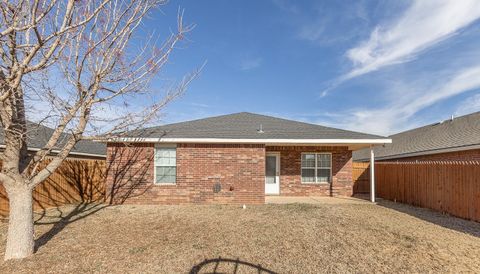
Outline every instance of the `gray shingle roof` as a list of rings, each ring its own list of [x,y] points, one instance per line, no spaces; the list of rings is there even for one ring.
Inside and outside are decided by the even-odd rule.
[[[214,138],[237,139],[382,139],[385,137],[380,136],[350,131],[295,121],[268,116],[244,112],[171,124],[143,129],[138,131],[133,131],[126,135],[129,137],[154,138]],[[264,133],[258,133],[261,125]]]
[[[431,154],[437,152],[446,152],[456,150],[467,149],[472,146],[480,145],[480,112],[476,112],[471,114],[444,121],[440,123],[433,124],[403,132],[390,136],[392,140],[392,144],[387,144],[383,147],[374,147],[376,159],[380,160],[414,156],[420,154]],[[369,159],[369,148],[353,152],[353,160],[363,161]]]
[[[45,145],[52,134],[54,130],[46,126],[31,122],[27,122],[27,144],[29,148],[41,148]],[[106,155],[106,145],[102,143],[95,142],[87,140],[80,140],[75,146],[72,150],[73,153],[84,153],[102,155]],[[56,149],[61,148],[64,143],[69,135],[64,133],[57,144]],[[4,135],[3,128],[0,128],[0,145],[4,145]]]

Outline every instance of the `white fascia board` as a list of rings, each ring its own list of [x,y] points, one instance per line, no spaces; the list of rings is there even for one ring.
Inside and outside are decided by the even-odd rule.
[[[138,138],[125,137],[121,138],[108,139],[108,142],[124,142],[133,143],[137,142],[144,143],[224,143],[247,144],[387,144],[392,143],[392,140],[387,138],[383,139],[238,139],[216,138]]]
[[[477,145],[472,145],[462,146],[450,148],[445,148],[430,150],[421,151],[417,152],[412,152],[399,154],[384,156],[376,156],[376,159],[381,160],[392,160],[404,158],[414,157],[419,156],[432,155],[446,153],[473,150],[480,149],[480,145],[476,144]]]
[[[76,152],[72,152],[72,151],[68,154],[71,155],[86,156],[99,157],[106,158],[106,155],[104,154],[94,154],[90,153]],[[51,151],[51,152],[56,153],[60,153],[60,150],[54,150],[56,149],[52,150]],[[32,150],[37,151],[41,149],[34,148],[30,149],[29,147],[29,150]]]
[[[106,158],[106,155],[104,154],[95,154],[79,152],[72,152],[72,151],[68,154],[70,155],[87,156],[95,157],[99,157]],[[29,151],[37,151],[41,150],[39,148],[29,147],[26,149]],[[51,150],[52,153],[60,153],[60,150],[52,149],[54,150]],[[7,146],[3,145],[0,145],[0,148],[4,148]]]

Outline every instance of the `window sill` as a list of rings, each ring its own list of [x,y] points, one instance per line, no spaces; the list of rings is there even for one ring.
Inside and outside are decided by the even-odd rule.
[[[157,186],[175,186],[178,184],[174,183],[155,183],[152,185]]]
[[[329,185],[332,183],[328,182],[301,182],[301,184],[312,185]]]

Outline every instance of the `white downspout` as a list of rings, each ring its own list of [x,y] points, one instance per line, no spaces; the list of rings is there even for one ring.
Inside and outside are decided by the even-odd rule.
[[[371,202],[375,203],[375,167],[374,169],[375,162],[374,147],[372,144],[370,147],[370,198]]]

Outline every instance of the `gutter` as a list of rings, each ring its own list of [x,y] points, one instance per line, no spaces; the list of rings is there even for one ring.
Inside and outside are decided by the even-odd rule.
[[[437,149],[427,150],[416,152],[410,152],[392,155],[384,156],[379,156],[375,158],[378,160],[392,160],[411,157],[428,155],[432,155],[444,153],[463,151],[471,150],[480,149],[480,144],[474,144],[472,145],[466,145],[454,147]],[[360,159],[356,159],[353,161],[368,161],[368,158],[361,158]]]
[[[95,157],[106,158],[106,155],[104,154],[97,154],[78,152],[72,152],[72,151],[68,154],[71,155],[86,156]],[[37,151],[41,150],[40,148],[36,148],[28,147],[27,149],[30,151]],[[56,149],[50,151],[53,153],[57,153],[57,154],[61,151],[59,150],[54,150]],[[0,145],[0,148],[4,148],[3,149],[7,146],[3,145]]]
[[[240,144],[268,144],[266,145],[275,144],[336,144],[340,145],[345,144],[388,144],[392,143],[392,139],[384,138],[386,139],[244,139],[222,138],[158,138],[126,137],[121,138],[113,138],[102,142],[113,142],[136,143],[217,143]]]

